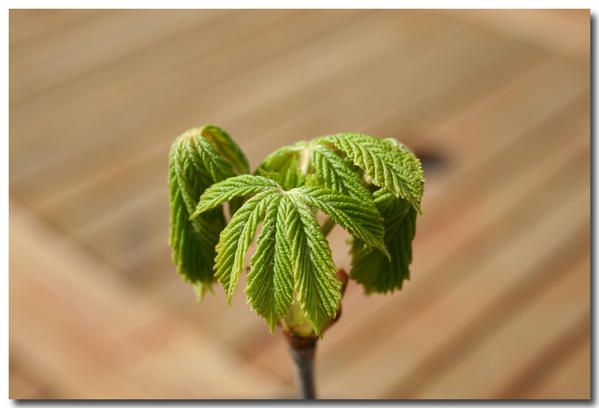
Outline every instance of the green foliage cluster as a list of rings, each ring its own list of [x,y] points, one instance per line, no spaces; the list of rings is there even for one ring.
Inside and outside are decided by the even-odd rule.
[[[271,330],[294,309],[299,309],[315,333],[319,334],[337,313],[341,297],[341,286],[323,225],[318,222],[317,213],[322,212],[333,222],[348,231],[351,237],[352,270],[349,275],[364,287],[366,292],[389,292],[400,288],[409,275],[416,221],[423,192],[424,179],[420,161],[409,149],[391,139],[380,139],[363,134],[341,133],[283,147],[273,152],[250,175],[248,160],[228,134],[218,127],[209,125],[189,130],[175,140],[171,148],[169,164],[169,180],[171,211],[170,243],[174,262],[183,278],[193,284],[200,297],[216,280],[221,283],[230,301],[243,270],[249,248],[257,235],[256,248],[249,261],[246,292],[249,306],[266,320]]]

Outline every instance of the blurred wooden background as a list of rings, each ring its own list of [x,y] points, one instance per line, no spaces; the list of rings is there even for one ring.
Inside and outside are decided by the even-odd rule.
[[[231,132],[255,165],[272,149],[294,141],[346,130],[396,137],[429,160],[422,216],[419,220],[411,282],[393,296],[366,296],[352,283],[344,300],[344,316],[319,345],[317,374],[321,398],[588,398],[590,394],[590,154],[589,11],[255,11],[11,10],[10,17],[10,398],[293,398],[292,366],[280,335],[270,336],[265,325],[245,304],[242,289],[228,308],[220,287],[200,305],[175,272],[168,250],[167,151],[174,137],[191,127],[213,122]],[[335,230],[331,242],[339,265],[348,265],[343,232]]]

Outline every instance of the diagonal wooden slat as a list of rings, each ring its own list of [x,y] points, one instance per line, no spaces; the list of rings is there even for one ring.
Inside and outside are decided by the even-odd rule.
[[[536,297],[530,306],[517,310],[506,309],[513,314],[512,319],[477,347],[472,347],[467,355],[455,361],[450,370],[439,378],[428,379],[424,389],[415,390],[412,395],[423,398],[433,398],[441,396],[448,398],[479,398],[490,397],[502,390],[502,398],[515,398],[523,396],[514,389],[506,388],[520,372],[557,339],[571,330],[572,325],[582,319],[589,321],[588,309],[590,298],[582,295],[589,284],[590,270],[588,249],[583,258],[569,267],[564,268],[559,276],[542,295]],[[529,380],[542,373],[530,373]],[[590,384],[590,377],[580,380]],[[588,336],[588,328],[586,334],[582,333],[583,338]],[[396,390],[397,396],[402,390]],[[559,353],[563,350],[553,350]]]
[[[276,381],[237,360],[198,328],[188,325],[165,313],[164,308],[125,287],[104,267],[78,251],[77,246],[43,226],[23,207],[13,200],[11,206],[10,346],[12,352],[25,357],[19,364],[48,380],[62,398],[146,398],[241,397],[276,396],[279,389]],[[10,398],[31,398],[16,389]],[[206,368],[198,371],[198,364]]]
[[[89,23],[97,19],[109,16],[114,13],[114,10],[96,10],[68,9],[56,10],[48,9],[44,10],[28,9],[12,9],[9,14],[9,26],[10,46],[16,49],[24,48],[64,33],[72,33],[73,29],[79,29]]]
[[[207,91],[242,73],[251,72],[271,59],[285,54],[297,46],[310,41],[348,21],[356,13],[348,11],[329,19],[326,15],[310,13],[298,19],[300,11],[279,10],[256,16],[248,12],[234,19],[188,33],[183,44],[174,47],[168,41],[153,53],[142,53],[124,61],[123,66],[118,65],[111,75],[62,89],[62,94],[54,95],[20,111],[11,111],[11,132],[19,135],[18,142],[11,142],[11,152],[23,155],[19,167],[12,169],[15,177],[30,176],[50,165],[64,166],[65,159],[74,160],[78,165],[77,157],[101,150],[122,160],[140,149],[132,149],[136,144],[121,144],[123,139],[148,143],[159,141],[163,135],[182,132],[185,128],[180,123],[194,123],[200,115],[221,123],[220,116],[227,111],[220,103],[218,88],[213,92]],[[65,98],[69,104],[61,103],[54,114],[44,116],[39,120],[30,117],[32,112],[48,106],[58,98]],[[245,77],[234,84],[236,92],[251,95],[245,88],[254,86]],[[41,134],[55,134],[52,143],[43,141]],[[236,100],[227,93],[226,106]],[[87,134],[86,143],[74,143]],[[110,121],[98,121],[99,118],[110,118]],[[97,136],[89,138],[90,130]],[[52,146],[61,148],[54,152]],[[44,108],[39,115],[46,114]],[[37,140],[33,146],[30,140]]]
[[[396,330],[389,329],[384,339],[377,341],[376,348],[369,348],[359,354],[359,359],[351,364],[351,370],[343,370],[335,376],[323,375],[328,381],[324,383],[323,392],[329,395],[347,398],[352,396],[373,397],[383,397],[387,391],[387,386],[374,378],[352,383],[352,387],[347,389],[342,385],[350,381],[356,372],[378,372],[384,379],[392,375],[396,381],[408,379],[410,375],[427,355],[440,347],[454,335],[459,335],[459,331],[465,327],[475,318],[482,307],[513,285],[517,285],[520,278],[526,274],[528,264],[541,261],[532,256],[527,259],[521,256],[523,249],[538,257],[543,252],[533,251],[535,242],[543,242],[547,248],[558,248],[562,241],[554,233],[556,228],[563,225],[564,219],[573,225],[569,237],[588,221],[586,214],[580,216],[576,223],[571,218],[572,212],[576,212],[587,199],[587,195],[580,195],[558,210],[558,213],[528,233],[511,242],[509,248],[503,249],[496,257],[489,260],[489,265],[462,283],[444,299],[440,299],[424,311],[424,316],[404,322],[399,321]],[[482,300],[479,292],[480,288],[485,288],[485,295]],[[444,331],[439,331],[439,322],[443,322]],[[476,299],[474,309],[468,299]],[[437,398],[447,396],[445,393],[436,394]],[[554,238],[552,243],[549,239],[542,240],[546,237]],[[405,394],[394,394],[395,398]]]
[[[590,9],[555,9],[553,10],[494,10],[493,14],[480,10],[442,10],[438,11],[451,17],[476,26],[483,30],[494,31],[504,36],[515,38],[537,45],[551,52],[582,61],[587,60],[590,43]],[[543,29],[551,26],[551,30]]]
[[[590,377],[591,367],[591,349],[588,335],[577,347],[573,352],[567,354],[557,367],[549,372],[546,372],[546,376],[534,385],[523,394],[523,398],[548,399],[565,399],[590,398],[591,394],[591,385],[589,381],[581,381],[581,372]]]

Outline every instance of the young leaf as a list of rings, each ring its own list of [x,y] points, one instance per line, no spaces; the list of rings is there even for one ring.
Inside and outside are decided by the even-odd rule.
[[[218,241],[220,231],[224,228],[225,222],[222,208],[218,207],[191,222],[188,217],[196,204],[201,193],[214,181],[218,181],[217,177],[228,177],[231,166],[226,164],[226,160],[219,156],[215,149],[208,147],[197,129],[191,129],[176,139],[171,148],[169,156],[169,174],[168,181],[170,193],[170,209],[171,213],[169,243],[172,249],[172,259],[184,280],[193,283],[200,294],[211,285],[213,278],[213,261],[215,254],[214,247]]]
[[[365,246],[361,240],[354,240],[352,250],[352,266],[351,277],[364,286],[366,293],[378,292],[385,293],[397,289],[401,289],[403,281],[409,278],[409,266],[412,260],[412,241],[415,235],[417,211],[405,200],[396,198],[389,191],[379,190],[374,193],[375,203],[385,220],[385,243],[391,258],[386,258],[383,253],[374,248]]]
[[[360,200],[351,196],[343,194],[339,192],[316,186],[305,186],[289,191],[300,200],[311,206],[319,209],[328,215],[339,225],[355,236],[372,246],[378,249],[388,256],[384,241],[385,231],[383,225],[383,220],[377,209],[371,199],[365,200]]]
[[[363,134],[351,133],[344,133],[323,137],[318,140],[322,143],[330,143],[345,154],[371,178],[373,184],[388,190],[396,197],[405,199],[420,212],[420,202],[423,191],[424,176],[420,162],[414,154],[402,145],[395,145],[386,141]]]
[[[283,198],[281,204],[285,206],[286,218],[286,236],[291,244],[292,263],[294,275],[296,296],[301,309],[317,334],[319,335],[324,327],[337,313],[341,296],[340,290],[341,284],[336,275],[336,270],[329,245],[321,230],[310,208],[303,201],[289,195]]]
[[[263,191],[250,199],[237,211],[220,235],[220,239],[216,247],[215,272],[214,276],[221,282],[230,302],[239,277],[243,270],[246,254],[253,240],[257,227],[263,216],[268,203],[267,197],[274,195],[272,191]]]
[[[201,128],[201,133],[204,138],[212,142],[223,157],[225,157],[233,166],[237,174],[242,174],[249,173],[249,163],[245,155],[229,135],[229,134],[219,127],[212,125],[206,125]]]
[[[220,153],[213,144],[201,135],[201,129],[190,129],[182,135],[183,142],[182,144],[187,152],[188,157],[192,160],[197,168],[203,167],[204,171],[210,176],[211,180],[218,181],[237,175],[231,162],[224,157]]]
[[[281,188],[275,181],[260,176],[248,175],[242,175],[240,176],[232,177],[211,186],[202,194],[196,208],[190,218],[193,219],[202,213],[218,206],[237,197],[250,195],[268,191],[274,192]]]
[[[351,196],[363,200],[371,200],[370,193],[362,183],[360,175],[352,169],[353,165],[348,159],[341,157],[328,148],[323,145],[313,143],[311,147],[310,156],[310,161],[320,185],[325,187]]]
[[[290,146],[285,146],[276,150],[268,156],[261,164],[256,171],[257,174],[274,180],[287,190],[304,185],[306,176],[306,171],[302,167],[302,160],[304,160],[305,144],[303,141]]]
[[[259,315],[265,318],[272,333],[277,322],[286,313],[293,298],[293,278],[290,245],[286,237],[285,227],[286,219],[285,206],[280,206],[281,196],[274,195],[270,201],[263,224],[262,230],[258,238],[256,250],[250,261],[251,267],[248,277],[246,292],[248,303]]]
[[[212,260],[215,255],[214,247],[218,241],[219,232],[225,225],[225,220],[220,209],[213,210],[209,215],[193,222],[188,221],[189,216],[174,166],[171,164],[169,174],[171,213],[171,221],[169,243],[172,249],[172,259],[184,280],[203,287],[209,287],[213,279]],[[192,185],[198,185],[196,178],[187,177],[187,182]]]
[[[171,197],[171,244],[177,269],[202,292],[216,278],[221,282],[230,301],[245,264],[246,255],[262,220],[262,230],[250,262],[246,292],[248,303],[258,314],[266,319],[271,331],[280,319],[289,319],[290,313],[300,317],[300,325],[319,334],[337,313],[341,296],[339,281],[329,245],[316,219],[317,209],[328,214],[331,220],[348,230],[354,239],[352,277],[365,286],[367,292],[385,292],[401,287],[403,280],[408,278],[411,259],[411,243],[415,233],[415,221],[423,189],[423,176],[419,161],[406,147],[391,140],[382,140],[360,134],[337,134],[280,148],[266,158],[253,176],[245,174],[249,171],[248,160],[227,133],[215,126],[208,125],[200,129],[192,129],[176,140],[171,151],[169,166],[169,182]],[[222,205],[229,201],[231,220],[226,228]],[[374,186],[381,187],[373,193]]]

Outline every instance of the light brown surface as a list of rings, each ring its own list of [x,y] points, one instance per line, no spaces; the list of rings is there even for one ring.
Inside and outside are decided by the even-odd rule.
[[[10,398],[286,398],[294,395],[291,363],[280,335],[270,336],[264,323],[247,308],[241,289],[228,307],[220,287],[199,306],[190,290],[175,273],[167,248],[168,208],[166,184],[167,150],[173,138],[189,127],[213,122],[229,131],[247,153],[253,166],[274,148],[293,141],[345,130],[395,137],[422,154],[442,157],[440,166],[426,169],[427,183],[415,246],[411,280],[394,296],[364,296],[355,284],[349,284],[342,318],[319,345],[317,375],[321,398],[589,398],[590,394],[590,254],[589,11],[184,11],[59,11],[11,10],[10,20]],[[349,266],[342,231],[334,230],[330,241],[339,266]]]

